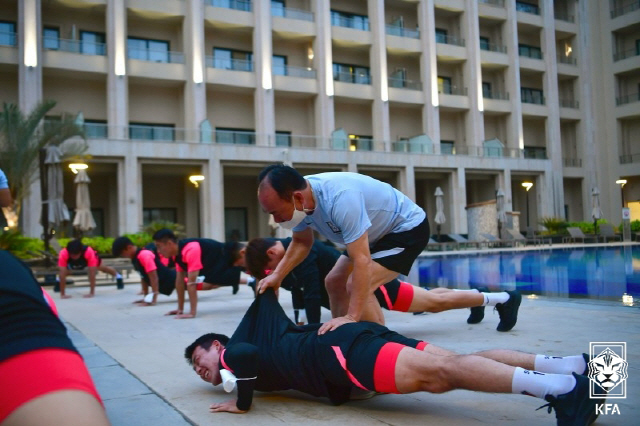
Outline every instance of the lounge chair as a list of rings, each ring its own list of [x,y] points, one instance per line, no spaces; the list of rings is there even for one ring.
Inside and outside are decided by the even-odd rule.
[[[449,238],[456,243],[460,248],[467,247],[465,248],[472,247],[479,248],[481,244],[480,242],[475,241],[471,241],[459,234],[447,234],[448,238]]]
[[[536,236],[528,237],[530,236],[524,237],[521,233],[516,231],[512,229],[506,229],[508,235],[515,241],[520,242],[526,245],[530,243],[535,245],[539,244],[543,244],[547,241],[550,246],[552,240],[549,238],[544,238]]]
[[[452,241],[440,242],[435,241],[433,238],[429,238],[429,241],[426,250],[431,251],[437,251],[456,250],[458,247],[457,243]]]
[[[599,237],[603,237],[601,238],[605,242],[609,241],[607,240],[622,241],[622,239],[620,235],[616,235],[614,231],[613,226],[610,224],[600,224],[599,226],[598,224],[599,232]]]
[[[504,240],[506,239],[500,239],[495,236],[491,234],[480,234],[488,243],[489,247],[513,247],[518,244],[518,240],[512,239]]]
[[[593,240],[598,243],[598,237],[595,235],[585,235],[580,228],[576,227],[568,227],[567,230],[570,235],[563,238],[563,242],[575,242],[580,241],[584,243],[588,240]]]

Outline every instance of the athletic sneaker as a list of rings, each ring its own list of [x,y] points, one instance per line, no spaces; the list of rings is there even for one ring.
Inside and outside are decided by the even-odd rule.
[[[590,381],[588,377],[572,373],[576,380],[576,387],[571,391],[557,397],[548,395],[544,398],[549,403],[539,408],[548,407],[549,414],[553,408],[556,412],[557,426],[587,426],[593,423],[597,417],[596,410],[596,404],[603,404],[607,398],[590,398]]]
[[[521,303],[521,294],[517,291],[507,291],[510,297],[508,301],[504,303],[495,305],[495,309],[499,312],[500,321],[496,330],[503,332],[510,331],[515,325],[517,321],[518,310]]]
[[[470,308],[470,314],[467,320],[467,324],[476,324],[481,322],[484,318],[485,306],[479,306]],[[491,291],[486,287],[478,287],[477,290],[481,293],[488,293]]]
[[[117,287],[117,289],[122,289],[124,288],[123,277],[122,279],[121,277],[116,279]]]

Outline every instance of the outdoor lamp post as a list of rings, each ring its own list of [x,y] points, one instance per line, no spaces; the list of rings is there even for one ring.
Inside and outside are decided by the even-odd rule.
[[[72,163],[68,166],[74,174],[78,174],[78,170],[84,170],[88,169],[88,165],[84,163]]]
[[[616,184],[619,184],[621,189],[621,194],[622,206],[624,209],[625,205],[624,191],[623,189],[628,180],[624,179],[618,179],[617,181],[616,179]]]
[[[205,177],[202,175],[192,175],[187,179],[195,186],[196,190],[197,191],[199,187],[199,183],[205,180]],[[200,236],[201,232],[200,215],[200,195],[199,190],[196,197],[197,215],[198,236]]]
[[[532,186],[533,186],[533,182],[526,181],[521,184],[526,190],[526,217],[527,229],[530,225],[529,216],[529,198],[528,193]]]

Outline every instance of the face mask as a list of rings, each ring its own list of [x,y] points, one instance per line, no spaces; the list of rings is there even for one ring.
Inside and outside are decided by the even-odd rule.
[[[307,215],[308,209],[304,209],[304,204],[302,212],[295,208],[295,200],[292,198],[294,209],[292,217],[289,221],[281,222],[278,224],[285,229],[291,230],[301,223]]]
[[[230,393],[235,388],[237,380],[250,380],[257,379],[257,376],[252,378],[242,378],[238,379],[229,371],[225,369],[220,370],[220,375],[222,380],[223,388],[225,392]]]

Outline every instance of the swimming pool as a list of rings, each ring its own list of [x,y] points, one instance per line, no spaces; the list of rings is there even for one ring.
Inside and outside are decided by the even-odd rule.
[[[640,245],[623,245],[522,251],[483,252],[478,254],[458,254],[422,257],[418,259],[420,285],[425,287],[472,288],[484,285],[493,291],[518,289],[524,294],[528,294],[567,298],[583,298],[622,301],[624,295],[631,295],[637,305],[640,300]]]

